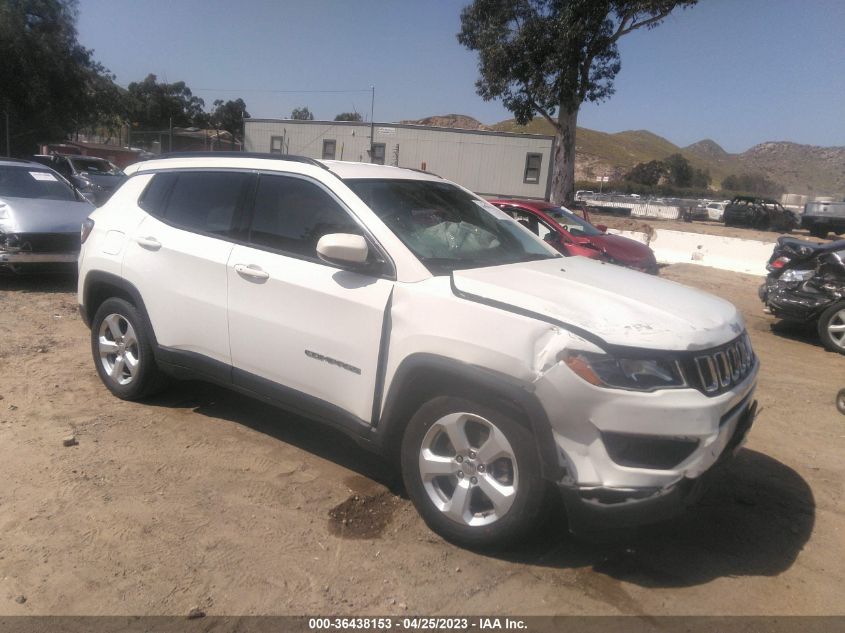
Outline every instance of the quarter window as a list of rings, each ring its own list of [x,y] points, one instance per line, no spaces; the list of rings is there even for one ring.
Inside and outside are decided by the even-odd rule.
[[[323,235],[334,233],[346,233],[361,234],[360,228],[344,209],[325,191],[314,184],[300,178],[262,174],[259,180],[249,238],[252,243],[310,259],[317,259],[316,244]]]
[[[542,154],[536,153],[528,153],[526,156],[526,160],[524,174],[524,183],[533,184],[539,183],[542,160]]]

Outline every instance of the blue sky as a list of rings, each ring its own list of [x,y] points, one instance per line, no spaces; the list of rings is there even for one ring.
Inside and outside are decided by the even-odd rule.
[[[295,106],[307,105],[318,119],[333,119],[336,114],[354,109],[370,117],[370,86],[375,86],[375,121],[386,122],[459,112],[491,124],[511,117],[498,101],[486,102],[476,95],[477,57],[457,43],[460,10],[467,2],[455,0],[308,0],[295,2],[287,0],[79,0],[79,39],[125,85],[153,73],[169,82],[182,80],[210,106],[215,99],[244,98],[253,117],[287,117]],[[703,0],[693,9],[677,12],[656,30],[633,33],[620,41],[622,69],[616,80],[616,95],[601,105],[585,104],[579,118],[579,126],[609,132],[644,128],[683,146],[708,137],[735,153],[765,141],[787,141],[826,146],[845,146],[845,0]]]

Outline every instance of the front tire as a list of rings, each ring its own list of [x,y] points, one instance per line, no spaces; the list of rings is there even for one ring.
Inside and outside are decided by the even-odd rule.
[[[144,320],[134,305],[120,298],[110,298],[103,302],[96,312],[91,325],[91,342],[93,359],[99,376],[106,387],[116,396],[125,400],[137,400],[156,392],[163,385],[163,377],[155,362],[150,334]]]
[[[821,315],[818,324],[818,331],[821,341],[826,349],[845,355],[845,301],[838,301],[824,311]]]
[[[417,510],[431,529],[448,540],[463,546],[484,549],[505,546],[530,533],[537,525],[545,493],[545,484],[541,477],[534,437],[528,429],[507,414],[468,399],[440,395],[426,402],[410,420],[404,434],[401,449],[401,468],[406,489]]]

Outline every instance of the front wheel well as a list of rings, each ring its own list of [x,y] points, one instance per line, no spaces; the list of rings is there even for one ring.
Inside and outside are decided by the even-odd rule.
[[[384,414],[379,424],[384,426],[384,435],[382,443],[383,452],[388,458],[398,460],[403,434],[410,419],[425,402],[437,396],[454,396],[479,402],[505,412],[533,432],[529,414],[520,402],[483,381],[460,375],[458,372],[444,371],[440,368],[416,369],[401,378],[401,384],[391,389],[385,404]]]

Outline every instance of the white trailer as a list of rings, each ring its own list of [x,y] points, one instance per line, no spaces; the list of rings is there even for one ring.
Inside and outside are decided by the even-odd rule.
[[[549,198],[550,180],[554,136],[433,127],[409,124],[317,121],[308,121],[281,119],[245,119],[245,151],[299,155],[315,158],[366,162],[425,170],[456,182],[481,195],[535,198]],[[372,155],[370,137],[373,131]]]

